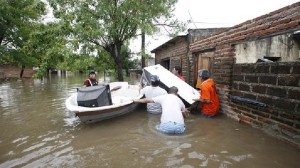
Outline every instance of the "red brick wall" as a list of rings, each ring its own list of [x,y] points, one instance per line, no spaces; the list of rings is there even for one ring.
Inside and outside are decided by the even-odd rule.
[[[193,65],[192,59],[192,55],[200,51],[205,51],[205,50],[215,48],[215,56],[213,62],[213,68],[212,77],[215,81],[219,89],[221,96],[225,98],[220,100],[225,103],[227,102],[227,95],[231,86],[232,76],[232,71],[235,58],[235,48],[234,44],[240,43],[245,40],[253,40],[256,38],[263,38],[263,36],[275,34],[289,31],[292,32],[299,29],[300,23],[300,2],[291,5],[272,12],[251,20],[245,22],[230,28],[222,30],[204,38],[199,39],[190,45],[190,54],[191,65]],[[193,74],[193,69],[191,69],[191,74]],[[196,79],[191,79],[192,82]],[[225,107],[226,105],[221,104]]]
[[[166,47],[162,50],[156,52],[155,55],[155,64],[160,64],[161,62],[161,60],[168,58],[170,59],[170,69],[171,71],[173,67],[177,65],[181,66],[181,60],[182,61],[183,61],[182,63],[185,64],[185,59],[183,59],[185,56],[187,52],[187,41],[184,39],[180,39],[173,44]],[[186,77],[186,71],[183,71],[183,76]]]
[[[21,73],[21,70],[23,70],[19,67],[11,65],[1,65],[0,68],[0,72],[3,72],[3,77],[5,78],[9,78],[14,77],[19,78]],[[33,77],[34,73],[35,73],[32,68],[24,68],[23,77]]]
[[[177,65],[182,67],[182,74],[185,78],[187,83],[192,84],[191,79],[188,82],[188,78],[193,75],[191,70],[190,69],[194,67],[189,65],[193,65],[193,64],[190,59],[189,54],[189,43],[193,41],[197,38],[202,38],[220,30],[222,30],[225,28],[208,28],[204,29],[190,29],[188,30],[188,34],[184,36],[178,36],[172,39],[161,46],[151,51],[155,53],[155,64],[159,64],[165,59],[170,59],[170,70],[174,68],[173,67]]]
[[[231,117],[245,123],[259,123],[258,116],[255,121],[250,116],[242,115],[238,109],[242,109],[246,111],[250,110],[249,106],[246,108],[241,105],[232,106],[234,105],[229,99],[231,91],[237,85],[234,81],[233,76],[233,69],[235,61],[235,45],[245,41],[255,41],[255,39],[261,39],[272,36],[289,33],[293,33],[295,31],[300,29],[300,2],[285,7],[259,17],[245,22],[230,28],[222,30],[204,38],[196,40],[190,46],[190,51],[189,55],[191,61],[193,55],[198,52],[204,52],[207,50],[214,50],[215,52],[213,63],[212,77],[215,81],[219,92],[222,111]],[[248,86],[244,84],[238,85],[238,89],[248,89],[252,88]],[[268,81],[274,79],[275,77],[271,75],[265,78],[261,77],[261,80],[266,80]],[[277,87],[269,89],[269,93],[277,93]],[[293,77],[284,77],[291,82],[295,82]],[[293,104],[295,109],[299,114],[299,105]],[[298,123],[294,129],[299,129],[299,122],[299,118],[295,118]],[[282,77],[276,78],[276,82],[283,82]],[[268,119],[260,116],[261,120],[271,121]],[[284,124],[282,125],[290,128],[292,125]],[[246,80],[255,80],[248,76]],[[273,120],[280,123],[282,121],[279,121],[274,118]],[[191,74],[193,74],[193,70],[191,68]],[[260,87],[256,88],[254,89],[260,89]],[[299,83],[299,78],[297,78]]]

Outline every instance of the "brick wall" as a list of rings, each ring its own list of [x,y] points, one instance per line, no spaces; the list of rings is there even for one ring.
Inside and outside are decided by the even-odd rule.
[[[237,96],[262,103],[266,105],[265,107],[259,106],[251,103],[240,101],[235,99],[231,99],[229,105],[231,106],[230,113],[236,116],[236,117],[241,123],[265,129],[271,132],[280,138],[284,139],[293,143],[300,145],[300,62],[294,63],[267,63],[245,64],[235,64],[233,70],[233,82],[232,89],[230,93],[230,97]]]
[[[204,28],[200,29],[188,29],[189,41],[192,42],[193,42],[197,39],[205,38],[206,37],[212,34],[221,30],[225,30],[227,28]]]
[[[189,29],[188,31],[188,35],[182,36],[178,36],[170,40],[152,51],[150,51],[155,53],[155,64],[161,64],[161,60],[162,61],[166,59],[170,59],[170,70],[171,70],[177,65],[182,67],[182,76],[186,78],[188,81],[188,78],[192,75],[190,71],[190,69],[194,67],[189,65],[192,63],[188,56],[189,50],[188,45],[197,38],[202,38],[220,30],[222,30],[225,28],[207,28],[205,29]],[[187,81],[185,81],[189,83],[191,82]]]
[[[21,70],[23,70],[19,67],[11,65],[1,65],[0,68],[0,72],[2,72],[1,75],[3,75],[2,78],[19,78],[21,73]],[[24,68],[23,77],[33,77],[34,73],[35,73],[32,68]]]
[[[216,53],[215,54],[214,67],[221,66],[224,64],[225,69],[230,69],[230,61],[234,60],[235,53],[234,45],[240,43],[244,41],[255,41],[255,39],[261,39],[266,37],[264,36],[278,35],[276,34],[292,33],[296,30],[300,30],[300,2],[285,7],[248,21],[227,29],[223,29],[220,31],[216,32],[211,35],[204,38],[202,37],[190,44],[190,50],[189,57],[190,55],[191,64],[193,64],[192,59],[193,54],[195,53],[204,51],[208,49],[215,49]],[[228,78],[228,74],[231,70],[227,70],[223,77]],[[218,69],[214,69],[213,74],[220,72],[218,70]],[[223,79],[216,82],[218,83],[224,83]],[[216,74],[217,78],[222,74],[218,74]],[[218,68],[223,70],[223,67]],[[194,79],[190,79],[193,81]],[[193,74],[193,72],[190,73]]]
[[[256,122],[259,126],[262,122],[257,118],[266,119],[265,123],[269,121],[283,123],[275,126],[276,127],[286,127],[286,129],[280,128],[276,129],[281,131],[283,137],[295,142],[291,136],[298,134],[296,137],[300,137],[297,131],[299,128],[299,123],[294,122],[300,119],[293,114],[298,113],[300,108],[297,100],[293,99],[290,107],[286,101],[279,101],[283,94],[290,97],[297,97],[299,92],[296,86],[289,86],[300,82],[297,75],[281,75],[277,76],[274,74],[278,74],[289,71],[298,71],[299,67],[292,68],[284,65],[273,66],[268,73],[272,73],[273,75],[267,76],[262,76],[258,78],[254,77],[254,74],[246,77],[244,76],[238,76],[238,73],[233,79],[233,69],[235,61],[235,45],[248,41],[254,41],[258,39],[263,39],[271,36],[275,36],[285,34],[290,34],[300,29],[300,2],[298,2],[253,19],[247,21],[233,27],[219,31],[207,37],[198,39],[191,43],[189,56],[191,61],[190,64],[194,64],[193,60],[194,55],[208,51],[214,51],[212,75],[211,77],[215,80],[217,88],[219,92],[221,105],[221,110],[229,116],[238,120],[249,124],[251,124]],[[267,98],[271,101],[273,105],[278,104],[274,109],[279,108],[286,108],[287,112],[271,116],[269,113],[275,112],[269,108],[264,108],[264,110],[268,110],[268,118],[262,118],[256,114],[256,119],[250,118],[255,114],[255,107],[235,104],[233,107],[233,103],[229,98],[231,94],[237,94],[237,88],[243,91],[241,96],[249,98],[257,98],[258,101],[263,101]],[[252,88],[255,91],[260,90],[265,91],[265,94],[272,94],[277,95],[275,100],[262,96],[258,97],[254,94],[258,92],[252,92]],[[260,82],[266,81],[264,85],[251,86],[247,85],[250,81],[255,82],[256,80]],[[265,71],[270,70],[263,66],[258,66],[255,70]],[[240,113],[241,110],[237,110],[238,107],[246,112],[250,110],[253,114],[245,113]],[[284,115],[294,119],[286,119],[282,122],[281,120]],[[233,83],[232,82],[240,78],[246,81]],[[267,81],[272,87],[268,88],[263,86],[268,85]],[[190,69],[190,74],[194,74],[193,69]],[[288,134],[291,133],[290,136],[283,136],[283,134]],[[197,80],[191,78],[189,82]],[[263,109],[257,109],[256,111],[263,111]],[[290,131],[284,132],[289,129],[292,129]],[[273,84],[275,80],[277,84]],[[280,89],[281,86],[285,89]],[[290,113],[295,110],[292,114]],[[268,104],[270,108],[269,101]],[[264,127],[265,125],[260,126]]]
[[[170,70],[171,70],[177,65],[181,66],[182,63],[185,64],[185,62],[187,61],[182,58],[186,55],[187,51],[187,43],[186,38],[182,38],[177,40],[173,43],[171,44],[169,44],[167,46],[160,50],[155,52],[155,64],[161,64],[161,61],[166,59],[170,59]],[[183,71],[183,76],[186,76],[186,71]],[[180,62],[182,61],[186,61],[184,62]]]

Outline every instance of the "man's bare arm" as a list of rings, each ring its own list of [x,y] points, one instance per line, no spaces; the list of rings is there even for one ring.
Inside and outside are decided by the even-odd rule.
[[[185,118],[189,116],[190,115],[190,111],[186,109],[182,112],[183,117]]]
[[[134,99],[133,102],[140,103],[154,103],[154,101],[152,99],[148,98],[145,98],[141,99]]]

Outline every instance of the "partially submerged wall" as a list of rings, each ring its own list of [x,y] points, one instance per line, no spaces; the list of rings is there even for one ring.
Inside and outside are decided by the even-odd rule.
[[[21,75],[22,68],[16,66],[10,65],[1,65],[0,68],[0,72],[1,78],[7,79],[8,78],[20,78],[20,73]],[[33,76],[35,72],[34,72],[33,68],[24,68],[23,75],[22,77],[30,78],[33,77]]]
[[[261,58],[265,56],[278,56],[288,58],[294,59],[282,59],[282,61],[290,61],[299,62],[299,45],[290,45],[289,41],[292,41],[289,37],[300,30],[300,2],[298,2],[245,22],[230,28],[219,31],[205,38],[199,39],[194,42],[190,45],[190,56],[195,57],[198,55],[205,55],[206,52],[214,52],[212,63],[213,68],[211,73],[219,92],[221,109],[227,115],[250,125],[255,125],[262,128],[270,128],[276,132],[279,136],[292,142],[300,145],[299,136],[299,73],[298,63],[293,64],[289,64],[283,65],[275,63],[272,67],[260,67],[253,64],[252,70],[255,66],[257,71],[246,74],[246,67],[241,68],[245,76],[240,77],[245,81],[238,81],[238,73],[233,71],[233,69],[237,70],[236,60],[240,61],[246,57]],[[266,52],[258,57],[256,52],[246,53],[238,53],[245,48],[244,44],[253,44],[257,42],[270,39],[271,37],[277,42],[281,43],[278,45],[265,45],[271,47]],[[266,107],[258,107],[244,103],[240,104],[229,98],[234,94],[237,96],[249,98],[266,104]],[[272,46],[277,46],[285,47],[285,53],[280,53]],[[266,83],[251,84],[250,80]],[[263,93],[259,93],[254,90],[262,88]],[[257,68],[263,70],[268,72],[261,73]],[[290,74],[295,71],[296,69],[297,74]],[[265,123],[258,119],[265,119]],[[267,114],[261,118],[262,114]],[[271,115],[272,111],[276,114]],[[255,95],[254,93],[261,95],[259,96]],[[282,110],[276,112],[273,110]],[[292,103],[290,107],[288,103]],[[191,62],[194,59],[190,58]],[[252,64],[255,61],[251,60]],[[190,79],[195,81],[197,79]],[[267,83],[272,81],[274,83]],[[191,73],[193,74],[193,68]],[[241,90],[241,92],[236,91]]]
[[[230,103],[231,109],[227,111],[229,113],[242,123],[261,128],[274,135],[295,144],[300,145],[300,62],[296,62],[294,63],[266,63],[244,64],[235,64],[233,72],[233,86],[230,95]]]

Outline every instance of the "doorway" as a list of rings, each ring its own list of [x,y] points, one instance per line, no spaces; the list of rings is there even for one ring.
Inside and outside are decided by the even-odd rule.
[[[168,70],[170,70],[170,59],[165,59],[161,61],[161,65]]]
[[[194,60],[194,79],[195,83],[196,83],[198,76],[198,70],[202,69],[206,69],[207,70],[212,74],[213,64],[212,65],[214,55],[214,51],[205,51],[207,52],[203,52],[195,53]]]

